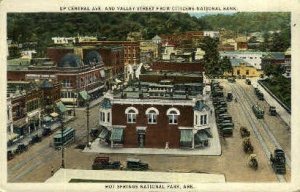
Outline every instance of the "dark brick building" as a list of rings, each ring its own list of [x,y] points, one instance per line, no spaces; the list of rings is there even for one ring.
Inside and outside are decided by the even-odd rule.
[[[105,98],[100,105],[100,118],[99,122],[102,127],[100,138],[102,142],[109,143],[111,147],[131,147],[160,148],[185,148],[208,147],[209,140],[212,136],[210,132],[210,109],[204,102],[197,99],[202,93],[202,83],[180,84],[172,83],[169,81],[162,81],[159,83],[155,83],[139,82],[125,88],[118,93],[110,94],[105,95]]]

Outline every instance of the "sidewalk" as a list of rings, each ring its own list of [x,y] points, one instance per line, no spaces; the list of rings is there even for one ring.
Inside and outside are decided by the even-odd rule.
[[[11,146],[7,147],[7,151],[12,150],[12,151],[16,150],[19,143],[25,143],[23,144],[28,145],[30,140],[31,140],[31,137],[35,135],[39,135],[41,138],[43,130],[42,128],[38,128],[38,129],[34,131],[29,134],[22,137]],[[57,129],[60,125],[62,123],[58,122],[56,122],[51,125],[51,130],[53,131]],[[66,123],[74,119],[74,116],[66,116],[64,122],[65,123]]]
[[[253,87],[257,87],[264,95],[264,98],[269,105],[271,106],[275,106],[278,114],[286,124],[290,127],[291,125],[291,115],[275,100],[263,87],[259,85],[257,81],[259,79],[255,78],[255,80],[253,77],[252,82]]]

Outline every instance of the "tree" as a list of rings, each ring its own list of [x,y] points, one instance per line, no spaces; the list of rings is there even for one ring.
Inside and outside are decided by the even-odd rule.
[[[225,56],[226,57],[223,57],[220,61],[220,65],[223,72],[227,72],[232,73],[233,71],[233,69],[229,58]]]
[[[218,39],[214,39],[207,36],[206,36],[200,44],[199,46],[204,52],[205,50],[204,60],[204,64],[206,72],[206,73],[211,74],[218,74],[222,73],[219,71],[221,70],[219,60],[218,44]]]

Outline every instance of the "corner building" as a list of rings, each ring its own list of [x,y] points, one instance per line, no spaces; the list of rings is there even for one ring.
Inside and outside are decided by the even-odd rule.
[[[158,83],[139,82],[123,89],[120,93],[106,94],[100,106],[100,120],[99,122],[102,127],[102,131],[100,135],[101,142],[106,142],[110,147],[147,148],[195,148],[200,147],[204,148],[209,146],[209,141],[212,137],[210,129],[210,118],[211,114],[210,110],[202,96],[202,83],[174,84],[165,80]]]

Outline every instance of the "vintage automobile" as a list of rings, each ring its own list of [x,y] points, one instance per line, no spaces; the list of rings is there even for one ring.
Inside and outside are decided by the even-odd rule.
[[[259,100],[264,100],[264,95],[258,88],[254,88],[254,91],[256,95]]]
[[[255,170],[259,169],[258,168],[258,162],[256,154],[250,154],[248,158],[248,163],[249,167],[250,167]]]
[[[251,80],[250,79],[246,79],[245,81],[247,85],[251,85]]]
[[[281,149],[275,149],[274,151],[274,155],[272,154],[270,155],[270,159],[272,166],[273,169],[276,174],[285,174],[286,172],[286,165],[285,167],[286,160],[284,151]]]
[[[16,151],[16,155],[17,154],[23,153],[23,152],[28,150],[28,146],[23,143],[19,143],[21,144],[18,144]]]
[[[233,99],[233,94],[230,92],[227,93],[227,98],[226,98],[228,102],[231,102]]]
[[[51,135],[52,131],[50,127],[44,127],[42,132],[42,136],[45,136],[43,137]]]
[[[41,142],[42,138],[40,137],[36,134],[37,135],[32,136],[30,141],[29,142],[30,145],[32,145],[36,143]]]
[[[228,82],[233,83],[237,82],[236,81],[234,77],[229,77],[228,80]]]
[[[250,135],[250,132],[246,127],[242,126],[240,128],[240,133],[242,138],[247,137],[251,136]]]
[[[120,161],[115,161],[111,162],[109,161],[109,157],[105,157],[99,156],[95,158],[93,163],[92,168],[93,170],[110,169],[120,169],[121,165]]]
[[[243,149],[245,153],[249,153],[249,154],[253,153],[254,149],[251,142],[249,137],[245,137],[247,138],[244,138],[243,143]]]
[[[252,108],[253,111],[256,117],[256,118],[261,119],[265,118],[264,117],[264,110],[262,109],[257,105],[253,105]]]
[[[270,106],[269,109],[269,114],[272,116],[276,116],[277,115],[276,108],[275,106]]]
[[[148,164],[146,163],[142,163],[140,159],[128,158],[127,160],[127,164],[126,168],[132,170],[148,170],[149,168]]]

